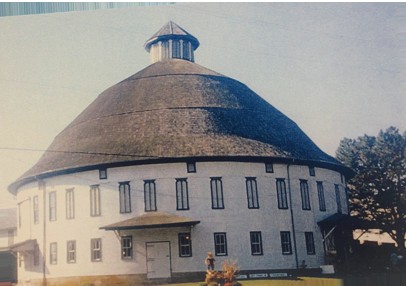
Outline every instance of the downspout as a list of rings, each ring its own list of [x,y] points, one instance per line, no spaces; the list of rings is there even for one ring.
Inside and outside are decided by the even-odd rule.
[[[42,180],[38,180],[38,182],[40,190],[42,189],[43,193],[43,256],[43,281],[42,285],[45,286],[47,286],[46,269],[46,244],[46,186],[44,181]]]
[[[290,168],[291,164],[287,164],[287,172],[288,188],[289,198],[290,210],[292,229],[292,234],[294,251],[295,255],[296,269],[299,269],[299,263],[297,251],[296,235],[295,231],[295,227],[293,209],[292,198],[291,187],[290,172]]]

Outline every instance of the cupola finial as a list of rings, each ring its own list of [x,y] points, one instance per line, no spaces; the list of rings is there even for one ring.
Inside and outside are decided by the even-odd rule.
[[[175,23],[170,21],[165,25],[147,41],[144,45],[145,49],[150,53],[152,63],[168,59],[181,59],[190,61],[194,63],[194,51],[199,47],[199,42],[197,39]]]

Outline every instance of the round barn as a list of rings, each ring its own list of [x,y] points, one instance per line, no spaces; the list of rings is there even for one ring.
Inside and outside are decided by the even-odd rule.
[[[337,213],[347,213],[345,182],[346,168],[318,148],[293,121],[240,82],[194,63],[194,52],[199,46],[199,40],[171,21],[144,43],[153,64],[104,91],[71,123],[58,135],[38,162],[9,187],[10,191],[16,194],[19,208],[19,225],[17,241],[13,248],[19,259],[18,277],[20,285],[132,285],[157,279],[171,280],[204,279],[204,260],[208,252],[212,252],[219,270],[224,259],[237,259],[242,274],[263,277],[268,275],[294,272],[305,264],[308,269],[318,269],[323,263],[328,246],[317,223]]]

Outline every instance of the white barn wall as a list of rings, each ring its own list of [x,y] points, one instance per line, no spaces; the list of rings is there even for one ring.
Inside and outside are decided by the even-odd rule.
[[[295,254],[281,255],[280,231],[290,231],[293,244],[290,210],[278,210],[275,178],[285,178],[288,190],[287,164],[274,164],[274,173],[266,173],[264,163],[232,162],[197,162],[197,173],[187,173],[185,163],[157,164],[112,168],[108,169],[108,180],[99,180],[99,171],[90,171],[53,177],[45,180],[46,184],[46,252],[47,278],[76,276],[141,274],[146,274],[146,260],[145,243],[151,241],[170,241],[172,273],[205,271],[203,262],[208,250],[214,252],[213,232],[227,232],[228,256],[216,257],[218,268],[224,259],[238,259],[241,269],[247,270],[264,269],[296,269]],[[324,256],[322,238],[317,225],[318,221],[336,212],[334,184],[340,184],[343,210],[346,211],[344,188],[341,182],[341,175],[337,172],[316,167],[316,177],[310,177],[307,166],[290,165],[289,169],[297,247],[298,262],[305,260],[308,267],[318,267],[322,264]],[[98,228],[142,214],[144,210],[143,182],[152,179],[156,179],[157,203],[158,211],[171,213],[202,221],[192,228],[192,257],[179,258],[177,233],[188,232],[189,227],[152,230],[121,231],[121,234],[132,234],[134,243],[134,260],[126,261],[121,259],[120,242],[113,231],[106,231]],[[43,194],[36,183],[31,183],[19,188],[17,195],[21,213],[21,226],[18,230],[18,241],[36,238],[43,255]],[[175,189],[175,178],[188,178],[190,211],[176,211]],[[225,208],[217,210],[211,208],[210,177],[222,177]],[[132,212],[128,214],[120,214],[118,184],[123,181],[130,181],[131,188]],[[256,177],[257,182],[260,209],[248,209],[245,182],[245,177]],[[27,259],[19,270],[19,280],[42,279],[42,256],[38,266],[33,266],[33,261]],[[90,217],[90,204],[89,185],[99,184],[101,191],[101,217]],[[249,231],[262,231],[263,256],[251,256]],[[311,211],[302,210],[299,182],[300,179],[308,180],[311,200]],[[70,188],[74,188],[75,204],[75,218],[70,220],[66,219],[65,210],[65,191]],[[90,241],[94,238],[102,238],[102,262],[91,262],[90,253]],[[57,220],[50,223],[48,199],[51,191],[57,192]],[[70,264],[66,262],[66,246],[68,240],[76,240],[77,256],[76,263]],[[319,212],[316,181],[323,181],[327,212]],[[314,232],[316,255],[307,255],[304,238],[304,231]],[[52,241],[58,243],[58,260],[56,265],[49,265],[49,245]],[[33,214],[32,199],[36,194],[39,198],[39,224],[33,225]]]

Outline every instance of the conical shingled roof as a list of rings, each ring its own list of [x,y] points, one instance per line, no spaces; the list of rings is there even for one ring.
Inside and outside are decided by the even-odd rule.
[[[103,92],[70,124],[59,134],[38,162],[15,183],[15,187],[36,177],[44,177],[67,172],[105,167],[148,163],[161,161],[216,160],[250,160],[257,161],[280,160],[311,163],[316,166],[322,164],[330,168],[337,169],[343,168],[336,160],[323,152],[313,143],[295,123],[240,82],[212,71],[192,62],[175,59],[155,63]]]

